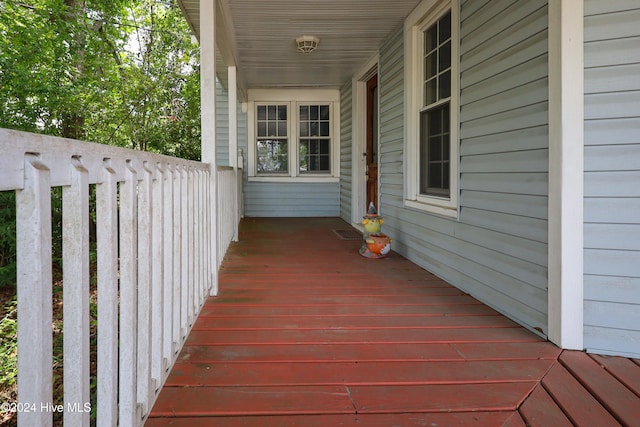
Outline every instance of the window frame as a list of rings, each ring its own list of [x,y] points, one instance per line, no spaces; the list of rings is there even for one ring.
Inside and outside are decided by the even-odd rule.
[[[247,113],[248,117],[248,181],[280,182],[285,181],[308,182],[338,182],[340,174],[340,118],[339,91],[330,89],[308,89],[304,90],[290,89],[256,89],[248,91]],[[258,105],[287,105],[288,113],[287,117],[288,149],[288,173],[258,173],[257,168],[257,109]],[[304,139],[300,135],[300,106],[329,105],[329,171],[300,171],[300,142]]]
[[[405,137],[406,168],[405,173],[405,198],[404,203],[406,207],[459,219],[459,73],[459,0],[424,0],[405,20],[405,78],[406,88],[405,106],[406,110]],[[448,102],[450,110],[449,196],[445,197],[420,193],[420,164],[421,112],[425,110],[423,102],[424,80],[424,31],[445,15],[451,10],[451,94]]]

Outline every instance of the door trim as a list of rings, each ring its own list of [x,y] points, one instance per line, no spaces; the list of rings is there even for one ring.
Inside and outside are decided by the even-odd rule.
[[[352,158],[351,219],[352,225],[360,227],[360,223],[362,218],[366,212],[366,180],[365,176],[366,168],[366,159],[363,155],[366,150],[366,140],[367,88],[366,82],[373,75],[378,73],[378,63],[379,57],[376,53],[355,75],[352,84],[352,102],[353,106],[352,119]]]

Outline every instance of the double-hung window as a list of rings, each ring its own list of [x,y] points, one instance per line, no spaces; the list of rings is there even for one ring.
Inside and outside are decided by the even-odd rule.
[[[319,105],[299,105],[299,112],[298,121],[299,127],[299,173],[312,173],[314,172],[325,173],[330,172],[330,147],[331,143],[330,132],[330,106],[321,104]]]
[[[339,91],[278,91],[262,90],[249,92],[250,98],[249,106],[250,110],[249,133],[253,145],[250,149],[249,179],[273,181],[290,180],[336,180],[339,175],[339,140],[336,136],[339,132]],[[275,101],[251,100],[251,96],[262,98],[271,98]]]
[[[256,109],[257,125],[257,137],[256,141],[257,163],[257,169],[258,173],[270,174],[275,173],[288,173],[288,123],[287,119],[288,115],[288,105],[258,105]]]
[[[410,15],[405,24],[405,41],[408,47],[406,76],[409,87],[407,94],[407,128],[406,147],[408,163],[407,167],[405,204],[411,207],[449,216],[457,216],[458,188],[457,158],[458,154],[458,121],[457,42],[458,36],[457,23],[458,15],[454,6],[457,2],[426,0]]]

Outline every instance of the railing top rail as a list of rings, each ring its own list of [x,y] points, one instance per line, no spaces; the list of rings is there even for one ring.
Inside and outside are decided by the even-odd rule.
[[[24,156],[30,154],[36,155],[51,171],[51,186],[60,186],[68,184],[71,171],[68,163],[71,158],[76,158],[88,172],[89,184],[101,183],[102,175],[101,170],[106,167],[110,168],[119,180],[124,176],[127,166],[140,170],[147,164],[162,168],[189,170],[210,170],[210,164],[141,151],[118,147],[7,129],[0,129],[0,191],[15,190],[22,188],[24,175]]]

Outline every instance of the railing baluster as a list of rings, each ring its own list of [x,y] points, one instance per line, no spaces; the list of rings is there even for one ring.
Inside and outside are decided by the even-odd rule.
[[[205,283],[206,279],[204,267],[207,261],[204,248],[206,236],[203,225],[205,217],[203,211],[205,202],[204,193],[202,187],[204,183],[204,178],[201,170],[197,170],[196,175],[198,178],[198,210],[197,212],[198,218],[196,222],[198,229],[196,233],[198,236],[198,310],[204,304],[205,294]]]
[[[88,425],[90,412],[85,410],[85,404],[90,404],[90,387],[89,308],[89,201],[88,171],[82,166],[80,158],[74,156],[71,161],[71,185],[63,187],[63,220],[63,304],[64,332],[63,336],[64,354],[64,425],[81,427]]]
[[[117,410],[118,406],[117,393],[118,348],[118,243],[116,238],[118,230],[117,219],[117,183],[115,173],[111,165],[111,159],[105,159],[102,174],[102,182],[96,186],[97,251],[98,255],[97,264],[98,310],[98,328],[97,361],[99,368],[97,372],[97,427],[111,427],[117,425]]]
[[[119,383],[120,387],[119,402],[119,427],[137,426],[140,422],[140,417],[137,405],[136,392],[137,374],[136,376],[137,356],[137,228],[137,173],[128,159],[125,174],[125,180],[120,186],[120,318]]]
[[[152,274],[152,212],[153,208],[152,189],[152,171],[148,162],[144,162],[140,171],[137,194],[138,198],[137,216],[138,228],[138,251],[137,255],[138,289],[138,303],[137,308],[138,320],[137,335],[138,339],[137,358],[137,400],[141,407],[143,417],[147,414],[148,406],[154,392],[150,386],[151,380],[151,308],[152,288],[151,284]]]
[[[182,166],[176,166],[174,170],[173,193],[173,239],[174,245],[173,252],[174,256],[173,261],[173,344],[172,361],[181,346],[182,342],[182,333],[181,326],[183,309],[182,308],[183,304],[182,295],[182,263],[183,259],[182,248],[182,235],[181,231],[182,223],[182,214],[183,196],[181,191],[182,185]]]
[[[163,306],[164,300],[164,264],[163,260],[165,255],[163,243],[164,237],[163,231],[164,227],[164,212],[166,202],[164,196],[164,166],[157,162],[156,167],[156,177],[153,181],[153,187],[152,254],[153,263],[152,280],[152,321],[151,325],[152,339],[151,351],[152,363],[151,369],[152,385],[152,391],[154,395],[163,378],[163,318],[164,310]]]
[[[218,271],[218,267],[214,265],[213,252],[212,246],[216,244],[215,241],[211,240],[211,223],[215,220],[214,215],[211,211],[211,171],[208,170],[204,171],[205,176],[204,181],[205,203],[205,215],[208,219],[205,225],[205,236],[207,236],[206,253],[206,258],[207,262],[205,263],[206,273],[206,295],[207,297],[212,294],[213,282],[213,274]]]
[[[37,426],[48,427],[52,425],[52,412],[43,409],[41,405],[51,404],[53,400],[52,381],[52,266],[51,245],[52,241],[50,179],[50,171],[35,155],[27,154],[24,160],[24,187],[16,192],[17,242],[18,364],[18,402],[22,405],[29,405],[34,411],[18,411],[18,425],[23,426]]]
[[[196,239],[194,233],[194,211],[196,208],[196,199],[194,193],[194,172],[190,167],[187,171],[188,217],[187,226],[185,230],[187,235],[188,241],[187,245],[189,249],[188,256],[188,295],[187,318],[188,316],[187,328],[190,328],[194,321],[196,309],[195,306],[195,276],[194,272],[195,246]]]
[[[173,359],[174,328],[173,326],[174,300],[173,295],[174,285],[174,260],[176,256],[174,252],[174,204],[173,200],[174,178],[173,167],[167,163],[165,173],[164,196],[164,219],[163,223],[164,235],[164,290],[163,313],[163,370],[162,381],[166,378],[168,369]]]
[[[190,255],[188,228],[190,204],[188,189],[188,180],[189,176],[186,168],[181,168],[180,175],[181,175],[180,196],[182,202],[180,206],[181,210],[181,225],[180,223],[181,251],[182,256],[181,265],[181,275],[180,279],[181,293],[180,305],[181,307],[181,320],[180,345],[182,345],[187,333],[189,321],[188,315],[189,299],[189,263]]]

